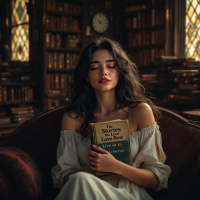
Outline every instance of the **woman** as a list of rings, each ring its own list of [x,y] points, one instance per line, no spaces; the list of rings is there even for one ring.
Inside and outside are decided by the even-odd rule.
[[[62,188],[56,199],[57,200],[75,200],[79,199],[92,200],[113,200],[118,199],[123,200],[132,199],[136,200],[141,199],[148,200],[152,199],[143,187],[149,187],[159,191],[162,188],[167,188],[168,177],[171,171],[170,167],[163,164],[166,159],[161,143],[161,135],[156,120],[160,117],[160,113],[157,107],[153,104],[151,100],[145,97],[145,91],[139,80],[139,74],[136,66],[127,55],[119,43],[105,37],[101,37],[86,47],[77,61],[72,85],[70,91],[70,101],[65,114],[62,119],[62,129],[57,151],[57,165],[52,168],[52,176],[55,187]],[[99,147],[92,146],[102,153],[97,153],[91,150],[91,142],[89,138],[89,123],[106,121],[115,119],[129,119],[130,142],[131,154],[133,162],[132,166],[123,163],[113,157],[110,153]],[[99,177],[93,176],[93,170],[108,172],[112,172],[115,174]]]

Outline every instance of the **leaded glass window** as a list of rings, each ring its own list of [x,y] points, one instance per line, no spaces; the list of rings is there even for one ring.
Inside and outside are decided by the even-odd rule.
[[[11,32],[11,50],[12,54],[11,55],[11,59],[14,60],[28,61],[29,59],[29,15],[27,14],[27,10],[26,3],[30,0],[12,0],[12,5],[11,3],[12,8],[11,25],[12,25]]]
[[[200,60],[200,0],[186,0],[186,10],[185,29],[186,33],[185,44],[185,51],[186,57],[192,57],[197,59],[195,60]]]

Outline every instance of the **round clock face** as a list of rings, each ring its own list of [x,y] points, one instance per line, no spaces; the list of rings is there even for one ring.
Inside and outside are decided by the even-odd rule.
[[[92,25],[94,29],[97,33],[103,33],[108,29],[109,23],[108,19],[106,15],[102,13],[98,13],[93,17],[92,21]]]

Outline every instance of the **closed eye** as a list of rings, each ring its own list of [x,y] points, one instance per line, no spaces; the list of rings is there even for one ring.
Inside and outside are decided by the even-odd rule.
[[[100,67],[95,67],[97,68],[91,68],[91,70],[95,70],[99,68]]]

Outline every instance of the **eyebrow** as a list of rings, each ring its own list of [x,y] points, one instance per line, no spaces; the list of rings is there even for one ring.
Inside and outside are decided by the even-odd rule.
[[[94,63],[100,63],[100,61],[93,61],[89,63],[91,64],[90,65]],[[106,60],[106,62],[115,62],[115,60]]]

